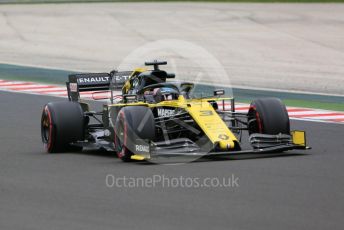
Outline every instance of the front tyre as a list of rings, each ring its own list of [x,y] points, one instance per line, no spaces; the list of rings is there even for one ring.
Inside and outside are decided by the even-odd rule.
[[[249,134],[257,133],[274,135],[281,134],[285,134],[290,135],[290,125],[289,116],[286,107],[280,99],[276,98],[262,98],[253,101],[250,106],[248,114],[248,126]]]
[[[151,110],[144,106],[130,106],[126,107],[123,107],[118,114],[115,124],[115,145],[117,150],[117,154],[120,159],[125,162],[131,161],[131,157],[135,151],[134,147],[138,139],[147,141],[155,139],[155,123],[154,116]]]
[[[74,102],[64,101],[62,102],[51,102],[44,106],[41,119],[41,133],[42,141],[47,152],[52,153],[71,151],[81,151],[83,147],[73,146],[69,145],[74,142],[84,140],[84,124],[85,124],[83,111],[79,103]]]

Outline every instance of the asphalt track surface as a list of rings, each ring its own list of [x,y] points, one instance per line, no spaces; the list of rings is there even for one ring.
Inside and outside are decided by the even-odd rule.
[[[48,154],[43,151],[40,136],[40,121],[41,109],[45,103],[62,99],[52,97],[0,92],[0,131],[0,229],[112,229],[265,229],[342,229],[344,222],[343,218],[344,208],[344,193],[343,168],[344,160],[343,125],[295,121],[291,121],[294,128],[307,130],[308,140],[313,149],[307,152],[293,151],[291,155],[267,157],[251,156],[243,159],[237,157],[229,160],[197,162],[179,165],[162,165],[135,163],[124,163],[110,154],[95,151],[80,153]],[[151,177],[155,175],[164,175],[168,177],[230,177],[232,174],[239,178],[239,187],[225,188],[163,188],[158,186],[154,188],[108,188],[104,180],[109,173],[117,177]]]
[[[230,77],[208,75],[201,81],[208,81],[212,77],[216,83],[231,83],[238,86],[301,91],[344,95],[344,88],[339,86],[344,85],[344,29],[344,4],[287,4],[275,3],[269,4],[241,3],[113,3],[67,4],[0,5],[0,62],[16,64],[49,67],[59,69],[91,71],[109,71],[118,66],[128,54],[152,42],[167,39],[173,39],[190,42],[205,49],[219,61]],[[135,66],[140,65],[149,58],[167,59],[171,65],[178,63],[177,76],[194,81],[195,76],[188,72],[195,73],[197,69],[193,61],[198,58],[200,52],[194,52],[193,60],[187,62],[177,54],[172,53],[172,56],[162,55],[154,49],[146,56],[136,57]],[[210,69],[214,66],[205,57],[203,67]],[[153,49],[158,48],[159,44],[153,43]]]

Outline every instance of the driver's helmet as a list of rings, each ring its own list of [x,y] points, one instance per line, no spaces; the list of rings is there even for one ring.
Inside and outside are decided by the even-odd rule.
[[[165,101],[174,100],[178,99],[179,95],[179,91],[173,88],[165,87],[161,87],[163,88],[158,88],[154,89],[153,94],[155,101],[158,102]]]

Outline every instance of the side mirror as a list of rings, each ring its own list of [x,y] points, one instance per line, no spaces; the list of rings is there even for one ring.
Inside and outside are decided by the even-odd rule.
[[[218,90],[214,90],[214,96],[220,96],[225,94],[225,90],[223,89],[216,89]]]

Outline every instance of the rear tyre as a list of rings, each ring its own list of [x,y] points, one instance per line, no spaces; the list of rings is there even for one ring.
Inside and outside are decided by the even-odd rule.
[[[131,161],[131,156],[133,155],[133,151],[136,151],[130,146],[135,146],[137,139],[150,140],[155,139],[155,123],[154,116],[151,110],[144,106],[129,106],[127,107],[123,107],[118,114],[115,124],[115,145],[117,150],[117,154],[119,158],[125,162]]]
[[[42,113],[41,122],[41,135],[44,146],[47,152],[52,153],[71,151],[81,151],[82,147],[69,145],[72,143],[78,141],[84,140],[84,124],[85,124],[83,111],[79,103],[74,102],[64,101],[62,102],[52,102],[45,105]]]
[[[250,108],[248,114],[248,124],[249,134],[256,133],[269,134],[273,135],[282,134],[290,134],[290,125],[289,116],[286,107],[280,99],[276,98],[264,98],[255,100],[251,103]]]

